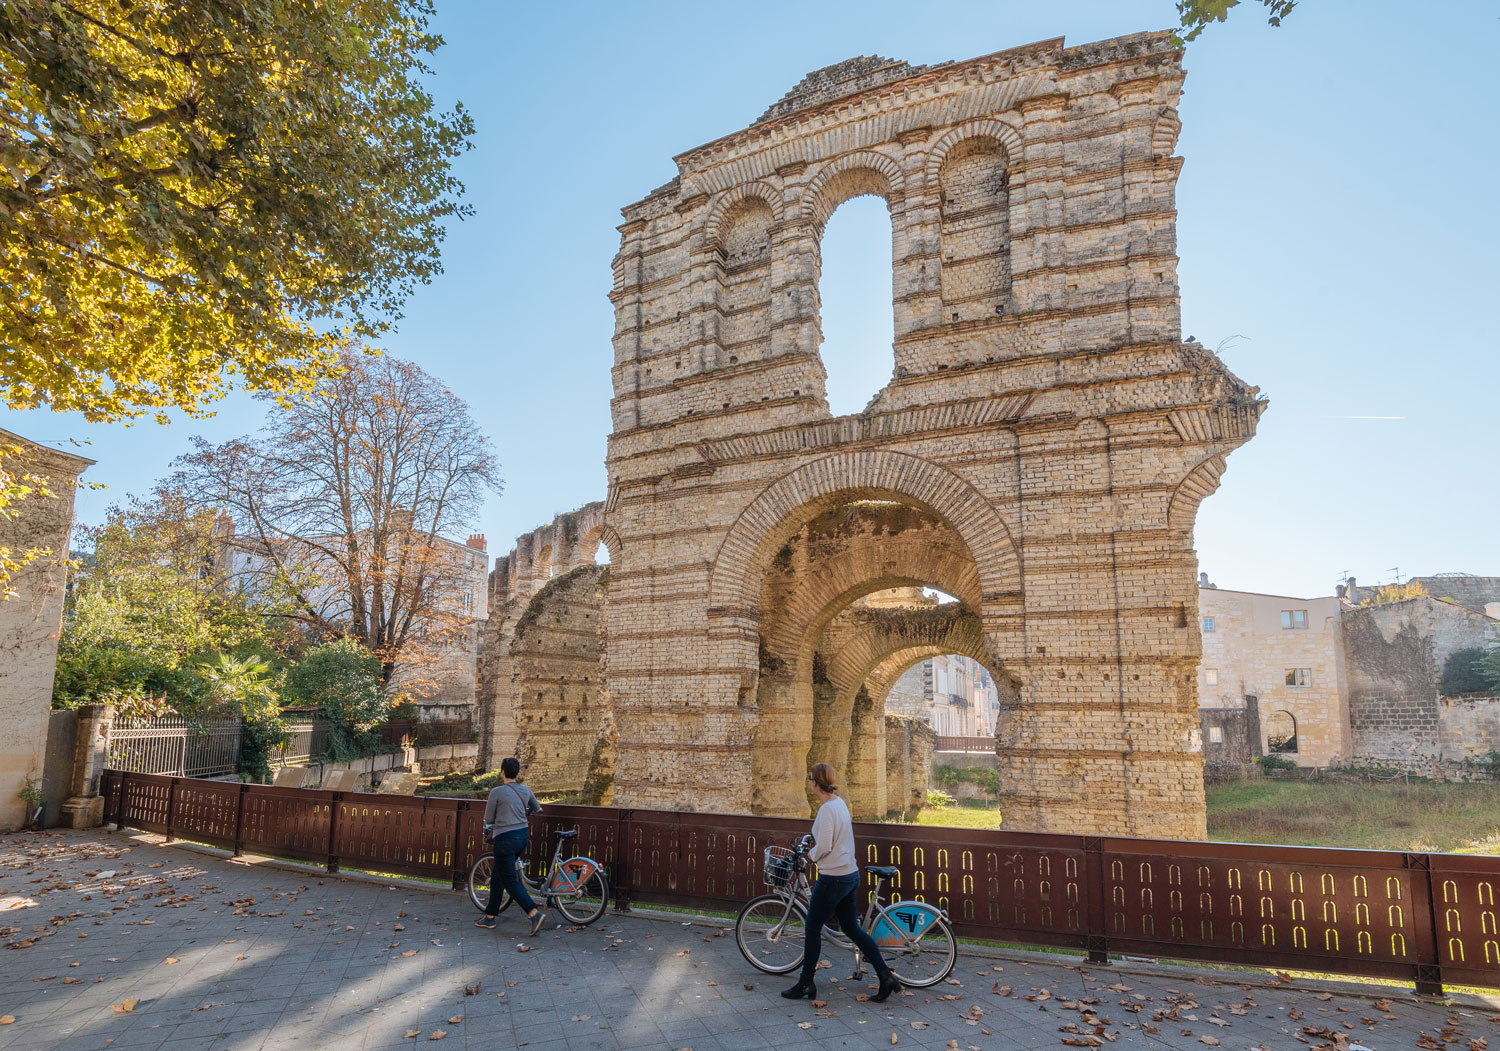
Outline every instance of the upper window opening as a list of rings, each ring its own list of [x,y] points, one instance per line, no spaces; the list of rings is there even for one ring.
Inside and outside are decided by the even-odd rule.
[[[1281,625],[1284,630],[1295,630],[1306,629],[1308,625],[1307,610],[1303,609],[1281,611]]]
[[[827,376],[826,395],[832,415],[859,414],[892,377],[894,340],[892,226],[888,206],[882,198],[866,194],[841,203],[825,227],[820,246],[820,320],[823,339],[820,353]]]
[[[608,547],[601,541],[598,546],[594,554],[593,560],[596,565],[606,565],[610,564],[610,555]]]

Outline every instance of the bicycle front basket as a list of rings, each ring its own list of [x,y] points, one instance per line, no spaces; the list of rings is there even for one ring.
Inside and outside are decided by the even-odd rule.
[[[763,858],[763,880],[769,887],[787,887],[793,880],[796,870],[794,853],[789,848],[773,845],[765,848]]]

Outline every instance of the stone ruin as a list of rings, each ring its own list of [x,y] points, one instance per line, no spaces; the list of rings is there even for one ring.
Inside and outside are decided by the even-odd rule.
[[[1193,529],[1199,502],[1216,490],[1229,453],[1251,437],[1266,403],[1199,344],[1181,339],[1174,223],[1181,54],[1158,32],[1068,48],[1060,38],[929,68],[865,57],[814,72],[750,127],[678,155],[673,180],[625,209],[611,295],[616,314],[607,497],[524,537],[493,573],[481,686],[486,764],[518,748],[532,776],[614,805],[796,816],[810,812],[803,779],[808,763],[827,760],[841,770],[857,814],[901,808],[917,786],[920,731],[885,718],[884,697],[904,670],[938,652],[968,655],[989,669],[1002,695],[996,745],[1007,829],[1194,838],[1206,832],[1194,677],[1199,657]],[[820,235],[838,205],[863,193],[881,197],[890,209],[895,333],[890,381],[859,415],[830,416],[819,349]],[[958,600],[935,607],[882,601],[898,588],[936,589]],[[591,564],[599,541],[611,552],[608,569]]]

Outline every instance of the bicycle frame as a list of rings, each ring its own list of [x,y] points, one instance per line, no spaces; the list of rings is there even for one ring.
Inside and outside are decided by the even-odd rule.
[[[930,924],[917,921],[918,916],[946,915],[929,905],[913,911],[911,919],[901,922],[895,913],[906,902],[883,903],[881,894],[885,881],[883,877],[877,877],[860,924],[881,949],[913,948],[918,937]],[[811,886],[807,878],[805,862],[799,858],[798,870],[792,889],[773,888],[771,892],[786,901],[786,911],[781,922],[771,935],[774,941],[792,915],[792,902],[800,904],[805,915],[810,906]],[[839,947],[853,951],[855,955],[855,978],[863,974],[860,951],[841,931],[825,924],[824,936]]]

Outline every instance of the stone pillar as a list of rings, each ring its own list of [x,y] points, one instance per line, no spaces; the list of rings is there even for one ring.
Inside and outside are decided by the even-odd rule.
[[[72,779],[68,787],[69,796],[63,804],[60,823],[63,827],[78,828],[97,827],[103,823],[104,800],[100,792],[101,779],[108,760],[107,748],[109,732],[115,717],[115,707],[105,704],[80,706]]]
[[[5,731],[0,740],[0,833],[20,828],[30,815],[19,795],[30,779],[41,779],[43,772],[57,650],[60,634],[76,479],[93,461],[35,444],[8,431],[0,430],[0,470],[37,490],[6,507],[13,517],[0,517],[0,548],[10,549],[13,558],[24,559],[28,552],[38,553],[9,580],[12,597],[0,599],[0,724]]]

